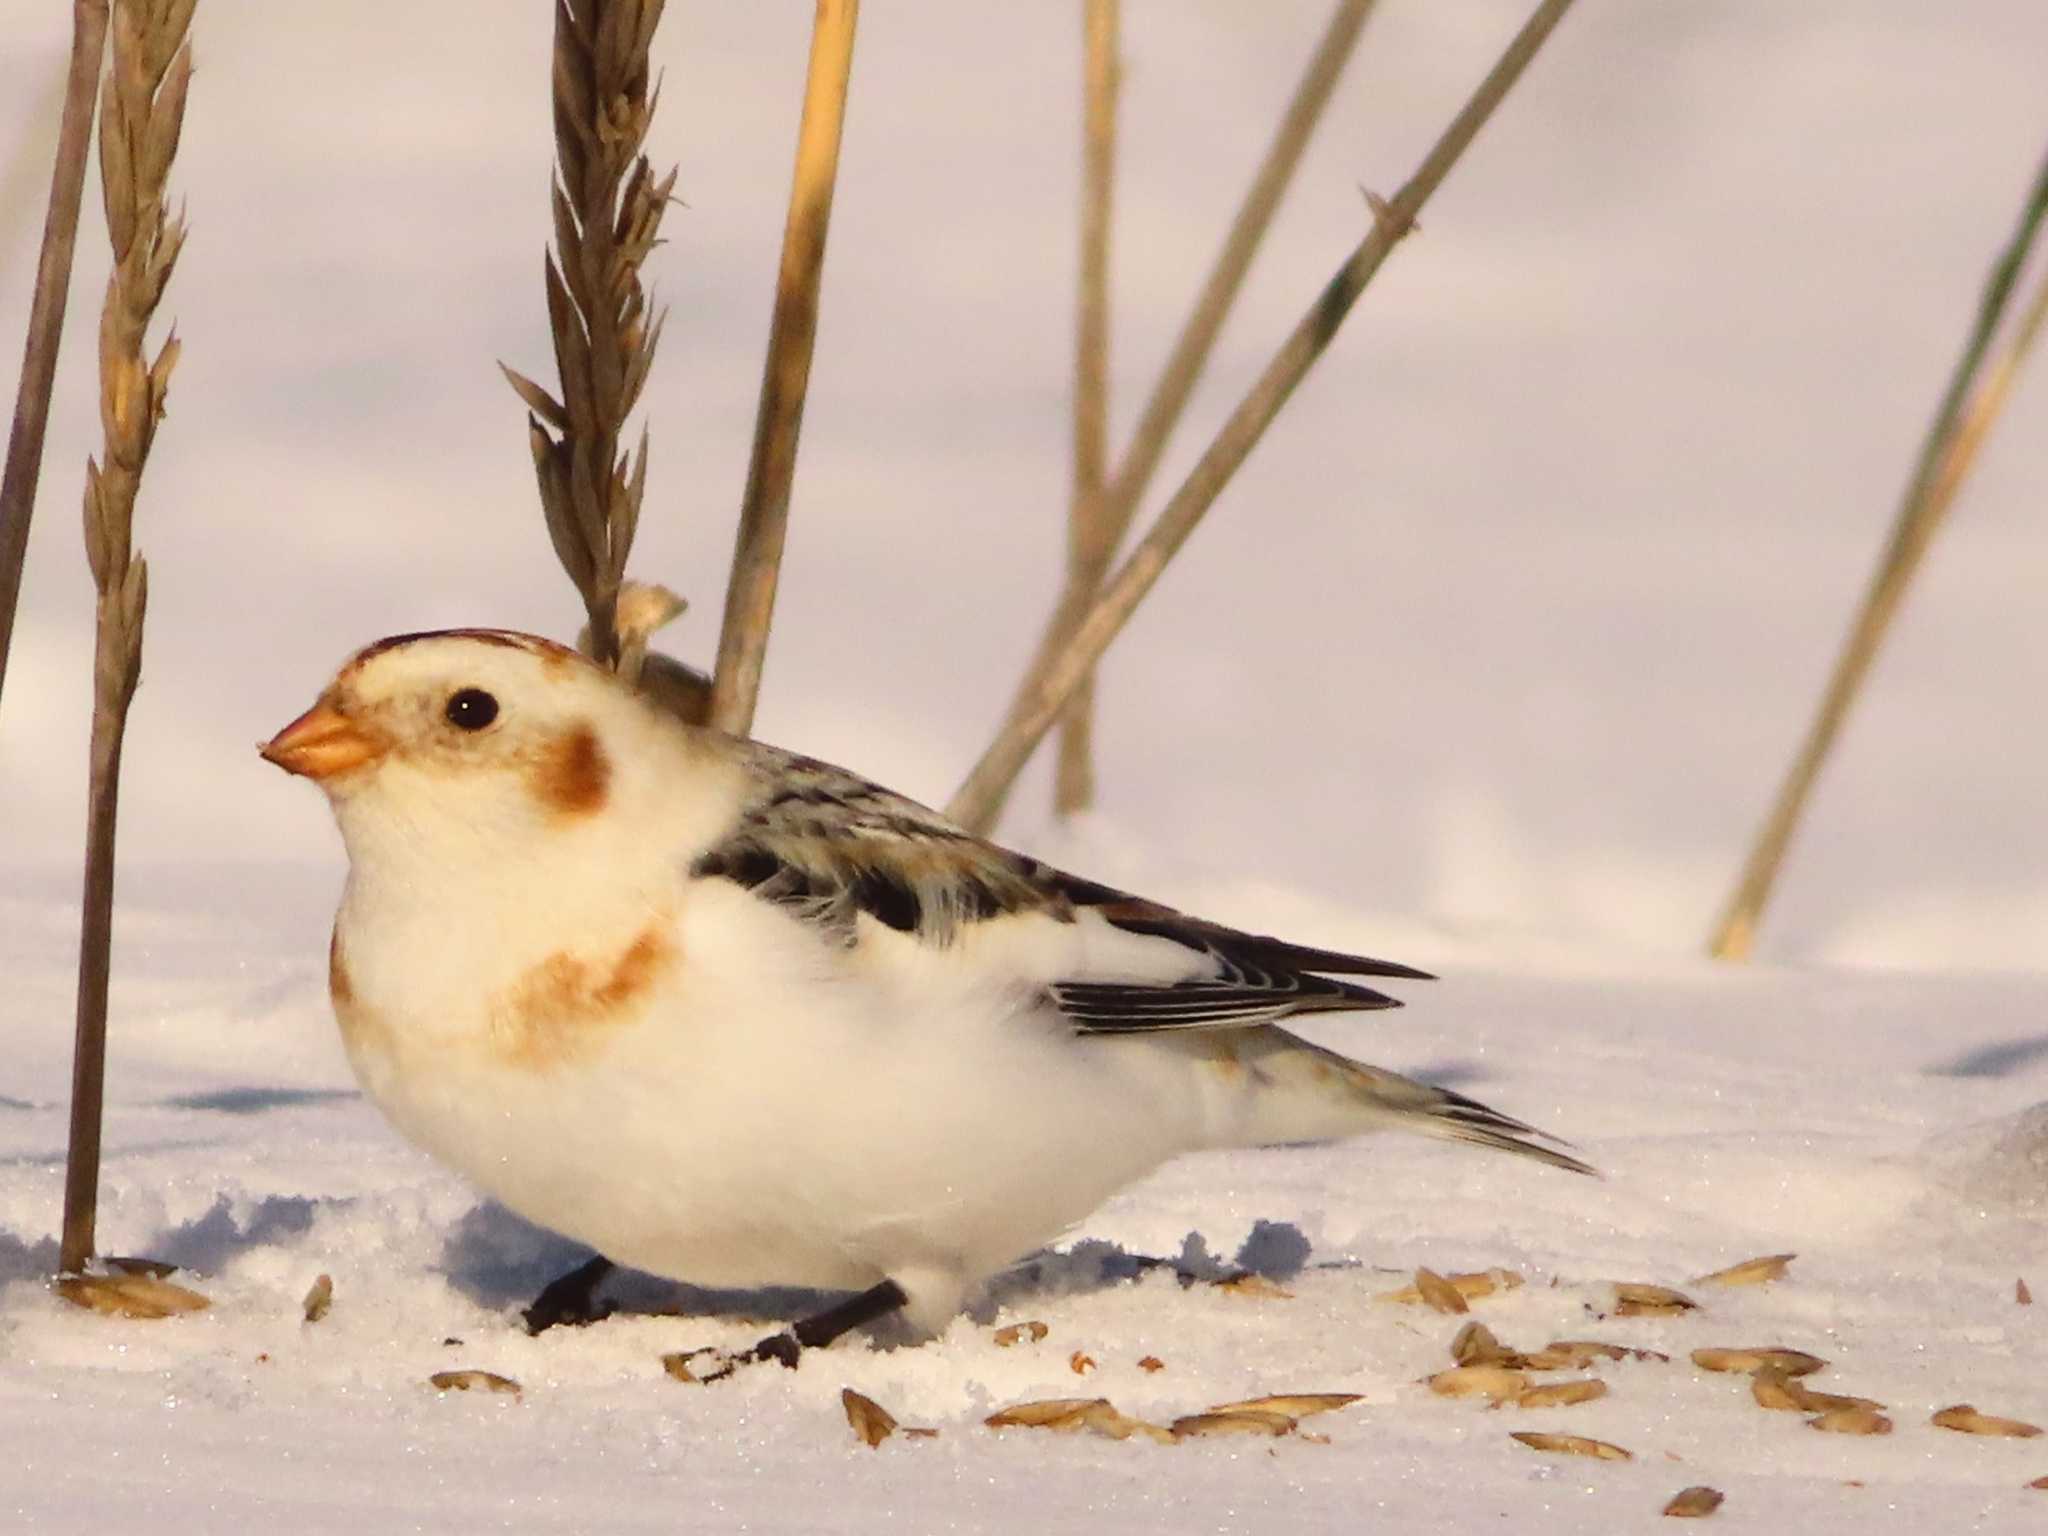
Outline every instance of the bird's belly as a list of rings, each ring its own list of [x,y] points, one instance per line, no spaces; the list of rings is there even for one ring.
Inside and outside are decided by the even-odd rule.
[[[1006,1035],[936,1029],[852,1040],[829,1018],[812,1028],[763,1032],[758,1015],[684,1037],[652,1027],[621,1033],[590,1057],[536,1068],[461,1049],[436,1050],[434,1063],[350,1050],[368,1093],[405,1134],[521,1215],[639,1269],[704,1285],[860,1288],[907,1267],[937,1267],[976,1279],[1081,1220],[1106,1196],[1190,1143],[1171,1107],[1174,1085],[1148,1082],[1160,1060],[1107,1042],[1103,1051],[1019,1029]]]

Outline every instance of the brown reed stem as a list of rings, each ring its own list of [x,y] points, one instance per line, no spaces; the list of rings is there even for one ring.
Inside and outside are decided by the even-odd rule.
[[[817,0],[797,151],[751,455],[724,610],[711,701],[711,725],[743,736],[751,730],[773,613],[818,318],[821,277],[834,191],[859,8],[857,0]]]
[[[1234,474],[1332,338],[1364,289],[1572,3],[1568,0],[1542,0],[1482,82],[1390,203],[1373,199],[1373,227],[1323,290],[1223,426],[1158,518],[1091,604],[1076,603],[1068,625],[1066,601],[1018,692],[1006,722],[948,805],[948,814],[970,830],[988,830],[1009,787],[1050,725]]]
[[[0,474],[0,690],[4,688],[66,308],[98,82],[108,23],[108,0],[74,0],[73,39],[55,159],[4,472]]]
[[[2043,159],[2014,232],[1993,265],[1969,333],[1927,431],[1881,558],[1847,633],[1811,723],[1748,854],[1738,881],[1709,938],[1709,952],[1718,959],[1748,959],[1762,916],[1819,773],[1859,693],[1927,549],[1946,516],[2048,313],[2048,274],[2005,345],[1993,356],[1990,348],[2048,214],[2048,159]]]
[[[1069,583],[1097,587],[1115,551],[1102,499],[1108,453],[1108,358],[1110,338],[1109,268],[1119,57],[1119,0],[1084,0],[1083,171],[1072,436],[1072,479],[1069,510]],[[1076,691],[1063,716],[1055,773],[1055,809],[1065,815],[1087,808],[1093,801],[1093,676]]]
[[[1098,546],[1102,561],[1091,570],[1073,570],[1044,632],[1034,668],[1068,639],[1093,600],[1149,486],[1165,448],[1202,373],[1258,249],[1374,4],[1374,0],[1340,0],[1300,79],[1267,152],[1138,419],[1130,444],[1100,497]],[[1010,789],[1005,784],[989,817],[991,825]]]
[[[660,338],[666,312],[651,313],[640,275],[671,197],[676,172],[657,180],[642,149],[660,93],[650,86],[650,49],[665,0],[558,0],[551,72],[556,169],[551,198],[556,249],[544,259],[544,280],[561,397],[501,363],[508,381],[529,409],[529,442],[550,543],[586,605],[594,657],[610,666],[622,662],[615,610],[644,495],[648,448],[645,430],[632,454],[620,452],[627,421],[643,390]]]
[[[167,216],[163,188],[177,149],[191,74],[188,29],[196,0],[116,0],[111,17],[112,53],[100,100],[100,172],[113,260],[99,330],[104,463],[88,459],[84,500],[85,543],[97,594],[89,805],[70,1130],[59,1266],[68,1273],[82,1269],[93,1253],[101,1135],[119,773],[128,709],[139,681],[147,591],[147,564],[131,550],[136,496],[181,348],[173,334],[151,362],[145,355],[145,337],[187,234],[184,218]]]

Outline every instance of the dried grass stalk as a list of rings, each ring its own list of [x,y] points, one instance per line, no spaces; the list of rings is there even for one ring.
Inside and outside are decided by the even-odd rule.
[[[1085,612],[1104,579],[1234,302],[1243,280],[1375,1],[1340,0],[1283,114],[1277,131],[1141,414],[1129,446],[1108,483],[1097,488],[1084,513],[1088,528],[1085,562],[1071,553],[1067,584],[1047,634],[1066,637]],[[1092,672],[1078,689],[1065,717],[1055,781],[1056,807],[1065,813],[1092,803],[1092,734],[1094,679]],[[1082,508],[1077,434],[1076,511]],[[1084,226],[1084,275],[1088,237]]]
[[[1752,951],[1759,922],[1816,779],[1867,676],[1910,583],[2000,411],[2019,368],[2048,317],[2048,273],[2003,347],[1991,358],[1991,345],[2048,213],[2048,160],[2042,161],[2015,230],[1991,271],[1971,330],[1929,428],[1881,559],[1844,641],[1814,717],[1709,940],[1709,952],[1718,959],[1746,959]]]
[[[665,0],[557,0],[552,72],[553,114],[557,161],[552,198],[555,248],[544,261],[546,296],[561,397],[502,364],[507,379],[529,409],[529,438],[546,525],[556,554],[584,600],[596,659],[618,667],[621,657],[615,610],[644,494],[649,444],[645,430],[631,455],[620,451],[627,420],[645,387],[666,314],[650,308],[640,275],[672,193],[676,172],[657,179],[642,148],[660,93],[650,86],[650,47]]]
[[[951,817],[973,830],[987,831],[1009,787],[1046,731],[1245,459],[1333,337],[1364,289],[1567,10],[1572,0],[1543,0],[1413,174],[1390,202],[1375,201],[1373,227],[1331,279],[1223,426],[1179,490],[1063,641],[1052,639],[1021,685],[1004,725],[947,807]]]
[[[1107,461],[1110,321],[1109,283],[1116,114],[1119,79],[1119,0],[1083,0],[1084,59],[1083,166],[1072,434],[1068,583],[1095,590],[1114,555],[1112,530],[1102,498]],[[1084,809],[1093,802],[1093,676],[1079,686],[1064,715],[1055,775],[1055,807],[1062,815]]]
[[[183,216],[167,217],[163,189],[179,140],[192,66],[187,32],[196,0],[117,0],[112,15],[112,53],[102,92],[99,148],[103,200],[113,259],[99,330],[103,461],[88,460],[84,501],[85,544],[97,595],[91,767],[71,1119],[60,1263],[65,1272],[81,1271],[93,1249],[99,1163],[119,769],[128,708],[139,680],[147,586],[146,564],[131,552],[135,499],[181,346],[174,333],[150,361],[145,354],[146,332],[172,273],[187,231]]]
[[[803,111],[748,478],[724,610],[711,705],[711,724],[734,734],[747,734],[752,724],[775,599],[819,309],[819,297],[858,14],[858,0],[817,0]]]
[[[4,471],[0,476],[0,689],[4,686],[67,301],[91,130],[108,22],[108,0],[74,0],[73,40],[46,216]]]

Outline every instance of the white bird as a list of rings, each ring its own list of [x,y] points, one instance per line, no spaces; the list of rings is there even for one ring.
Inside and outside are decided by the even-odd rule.
[[[1413,968],[1242,933],[1071,875],[977,838],[930,810],[833,766],[682,721],[576,653],[536,637],[485,629],[388,638],[352,657],[313,707],[261,749],[268,761],[317,782],[330,798],[350,863],[330,950],[330,992],[350,1062],[365,1091],[402,1132],[523,1217],[652,1274],[714,1287],[794,1285],[860,1294],[739,1357],[783,1359],[897,1307],[924,1333],[949,1322],[977,1283],[1080,1221],[1110,1194],[1183,1151],[1319,1141],[1388,1128],[1465,1141],[1588,1172],[1525,1125],[1478,1103],[1316,1047],[1278,1027],[1290,1015],[1398,1006],[1350,977],[1429,979]]]

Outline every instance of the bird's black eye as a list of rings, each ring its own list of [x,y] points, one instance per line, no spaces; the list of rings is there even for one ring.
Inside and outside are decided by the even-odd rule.
[[[471,732],[480,731],[489,726],[499,714],[499,705],[494,696],[480,688],[466,687],[455,692],[448,700],[444,712],[446,719],[460,729]]]

